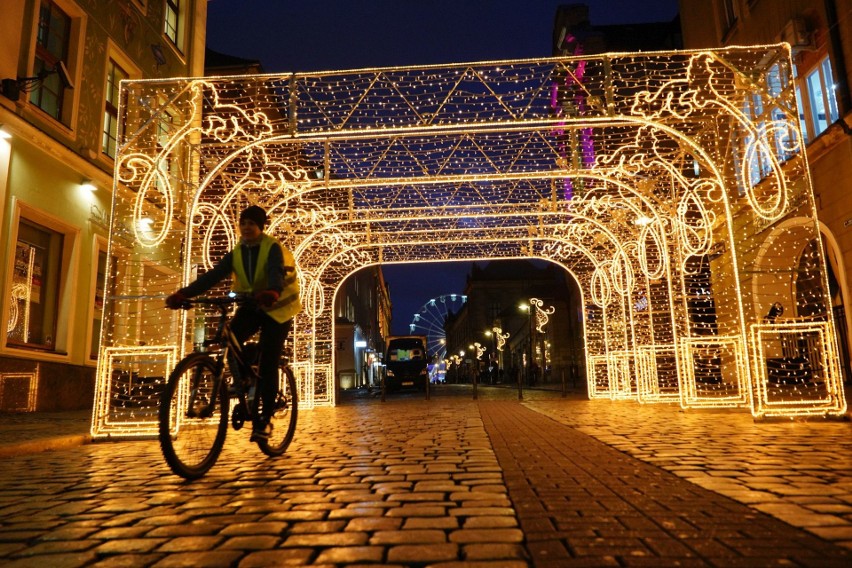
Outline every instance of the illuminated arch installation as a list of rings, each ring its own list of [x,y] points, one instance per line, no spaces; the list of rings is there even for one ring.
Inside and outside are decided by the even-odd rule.
[[[239,211],[252,202],[270,211],[272,232],[294,251],[299,265],[305,311],[296,318],[292,355],[305,405],[333,405],[333,297],[340,282],[358,268],[383,263],[535,257],[559,263],[578,280],[582,293],[589,397],[678,403],[687,408],[725,406],[749,408],[754,415],[833,415],[845,412],[823,253],[819,244],[814,202],[799,125],[787,45],[707,51],[622,54],[301,74],[134,81],[122,82],[122,132],[112,210],[107,290],[93,425],[94,436],[148,435],[155,431],[154,394],[175,361],[192,348],[209,320],[199,314],[164,310],[163,297],[209,266],[236,243],[234,224]]]

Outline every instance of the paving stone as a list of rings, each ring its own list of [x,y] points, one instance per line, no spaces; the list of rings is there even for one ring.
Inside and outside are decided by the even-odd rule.
[[[353,519],[363,517],[382,517],[385,513],[381,508],[371,507],[348,507],[346,508],[329,511],[327,516],[329,520],[346,519]]]
[[[466,517],[464,520],[464,528],[469,529],[498,528],[513,528],[518,526],[518,522],[515,517],[506,515],[507,516],[476,516]]]
[[[175,538],[165,542],[156,550],[159,552],[166,552],[168,553],[175,552],[202,551],[215,549],[219,543],[223,542],[224,538],[217,536],[187,536]]]
[[[152,568],[219,568],[231,566],[244,554],[239,551],[222,551],[195,552],[177,553],[167,555],[152,565]]]
[[[76,568],[90,565],[97,557],[94,552],[81,552],[79,553],[61,553],[53,554],[37,557],[32,557],[18,558],[3,562],[4,568],[44,568],[48,566],[51,568]]]
[[[414,517],[405,519],[405,522],[402,528],[406,530],[413,529],[440,529],[444,530],[451,529],[457,529],[459,525],[458,519],[451,517],[443,517]]]
[[[363,532],[339,532],[341,533],[307,534],[289,535],[281,545],[283,547],[325,547],[354,546],[365,545],[368,541],[368,534]]]
[[[320,552],[314,564],[345,564],[353,566],[360,562],[367,563],[380,563],[384,557],[385,549],[383,546],[350,546],[352,547],[327,548]]]
[[[195,523],[191,524],[186,524],[171,526],[164,526],[151,529],[144,535],[147,537],[177,537],[186,536],[209,535],[216,534],[221,530],[221,526],[205,523]]]
[[[447,507],[441,506],[409,505],[404,505],[387,511],[387,515],[391,517],[432,517],[445,516],[448,512]]]
[[[526,550],[523,546],[515,544],[499,544],[489,543],[487,544],[468,544],[463,546],[462,553],[464,560],[468,561],[522,559],[528,558],[528,554]]]
[[[151,552],[161,546],[166,540],[162,538],[125,538],[123,539],[105,542],[96,548],[96,552],[103,555],[112,554],[129,554]]]
[[[110,556],[99,560],[89,566],[96,568],[134,568],[150,566],[154,564],[164,556],[163,554],[150,553],[152,554],[123,554]]]
[[[402,529],[404,530],[386,531],[376,531],[370,538],[370,544],[379,545],[414,544],[443,543],[447,541],[446,533],[441,530],[417,529]]]
[[[26,548],[18,550],[12,553],[12,557],[33,557],[43,555],[48,555],[77,552],[93,549],[102,541],[92,540],[79,540],[75,541],[58,541],[40,542]]]
[[[366,532],[382,530],[398,530],[402,524],[403,519],[399,518],[381,517],[358,517],[350,519],[347,523],[344,530],[352,532]],[[419,527],[422,528],[434,528],[432,527]]]
[[[388,550],[387,559],[390,562],[396,562],[404,564],[420,564],[429,563],[434,566],[439,562],[459,559],[459,545],[452,543],[442,543],[436,544],[403,545],[393,546]]]
[[[219,549],[224,550],[262,550],[276,547],[282,539],[276,536],[266,535],[255,535],[253,536],[237,536],[229,538],[219,545]]]
[[[522,542],[524,538],[522,531],[518,529],[470,529],[466,528],[451,532],[449,538],[450,542],[465,543],[485,543],[489,542],[506,543],[513,543]]]

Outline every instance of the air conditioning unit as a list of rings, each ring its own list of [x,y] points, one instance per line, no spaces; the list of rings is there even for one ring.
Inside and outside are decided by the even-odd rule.
[[[793,49],[811,49],[814,47],[813,42],[813,35],[809,30],[807,24],[803,18],[793,18],[787,22],[778,38],[779,41],[789,43]]]

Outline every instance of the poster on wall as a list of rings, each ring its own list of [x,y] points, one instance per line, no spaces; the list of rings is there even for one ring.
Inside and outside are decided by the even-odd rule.
[[[44,251],[34,246],[19,240],[16,244],[13,282],[25,284],[28,288],[30,303],[40,303],[40,296],[42,284],[44,257]]]

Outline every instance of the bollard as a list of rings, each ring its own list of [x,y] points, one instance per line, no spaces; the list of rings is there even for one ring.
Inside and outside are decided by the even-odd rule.
[[[522,383],[521,375],[519,372],[517,381],[518,389],[518,401],[523,400],[523,396]]]
[[[473,390],[473,400],[477,400],[478,398],[477,385],[477,378],[475,373],[472,378]]]
[[[427,374],[426,382],[426,386],[425,390],[426,394],[426,401],[430,400],[430,391],[431,381]]]
[[[566,387],[567,389],[565,373],[564,368],[561,372],[561,385],[562,389],[561,394],[562,398],[566,398]]]
[[[384,374],[382,375],[381,384],[381,402],[385,402],[386,400],[386,380]]]

